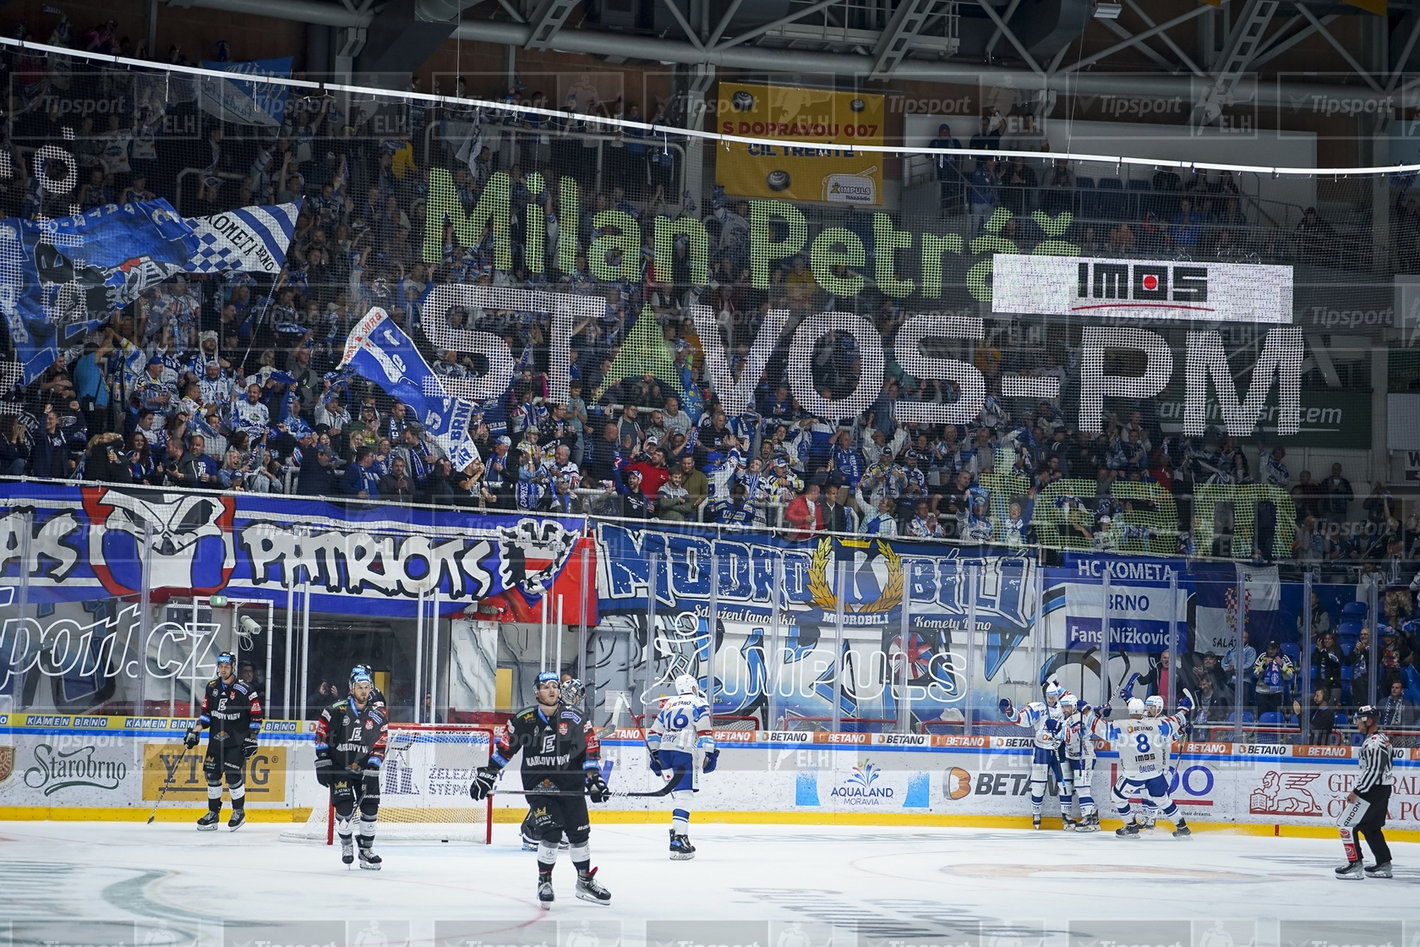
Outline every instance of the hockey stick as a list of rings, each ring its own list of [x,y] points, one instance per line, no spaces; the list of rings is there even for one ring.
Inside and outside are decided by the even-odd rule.
[[[608,790],[608,797],[626,798],[662,797],[670,794],[684,772],[680,767],[672,771],[673,775],[664,786],[657,790],[640,792]],[[495,788],[492,793],[502,795],[573,797],[586,795],[585,791],[567,790],[553,790],[549,791],[517,789],[503,789]]]
[[[147,820],[147,824],[151,824],[154,822],[158,809],[171,785],[172,775],[177,771],[190,747],[184,744],[183,749],[164,782],[159,791],[158,798]]]
[[[1132,687],[1141,675],[1137,672],[1133,672],[1126,682],[1121,688],[1119,692],[1119,697],[1126,701],[1132,698]]]

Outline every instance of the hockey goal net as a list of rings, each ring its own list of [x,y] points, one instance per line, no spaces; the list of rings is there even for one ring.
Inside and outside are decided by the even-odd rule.
[[[476,769],[488,763],[496,734],[488,727],[451,724],[419,724],[397,723],[388,726],[386,755],[382,769],[377,835],[380,841],[470,842],[492,844],[492,797],[475,803],[468,791]],[[283,840],[324,840],[328,845],[334,842],[334,810],[327,791],[312,779],[312,810],[306,822],[281,834]]]

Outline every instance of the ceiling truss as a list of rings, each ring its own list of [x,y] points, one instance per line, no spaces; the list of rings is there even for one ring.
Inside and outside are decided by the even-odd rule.
[[[1084,39],[1041,55],[1010,27],[1024,0],[795,0],[781,16],[749,26],[743,24],[759,3],[739,0],[711,5],[709,0],[653,0],[658,23],[669,24],[656,35],[629,35],[581,23],[579,0],[474,0],[464,11],[454,37],[524,48],[675,63],[698,63],[766,72],[827,73],[888,81],[906,79],[946,83],[993,82],[1066,93],[1111,85],[1120,94],[1180,93],[1189,95],[1198,118],[1207,119],[1237,94],[1243,77],[1261,71],[1303,43],[1323,40],[1327,60],[1315,76],[1289,76],[1258,85],[1258,104],[1282,104],[1288,97],[1277,85],[1353,93],[1369,99],[1420,93],[1420,23],[1419,0],[1389,0],[1389,17],[1375,17],[1331,0],[1221,0],[1220,6],[1198,3],[1163,18],[1150,0],[1126,0],[1119,20],[1091,20]],[[368,27],[371,13],[344,0],[158,0],[168,5],[185,5],[349,27]],[[1366,17],[1373,51],[1362,55],[1352,32],[1335,32]],[[973,55],[963,49],[960,31],[969,17],[979,30]],[[1200,49],[1199,36],[1224,37],[1218,50]],[[1097,38],[1106,30],[1117,40],[1101,48]]]

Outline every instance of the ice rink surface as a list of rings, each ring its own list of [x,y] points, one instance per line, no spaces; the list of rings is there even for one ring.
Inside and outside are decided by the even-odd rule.
[[[1131,841],[1113,837],[1114,820],[1096,836],[1049,831],[692,824],[695,860],[670,862],[666,826],[594,825],[593,862],[614,900],[606,907],[575,899],[573,870],[563,854],[554,877],[558,900],[548,913],[536,904],[534,856],[517,847],[515,824],[497,824],[493,845],[376,843],[386,865],[379,873],[344,868],[336,847],[279,841],[280,825],[249,824],[237,832],[198,833],[189,823],[4,823],[0,832],[0,944],[207,945],[230,947],[297,945],[528,947],[870,947],[1272,947],[1420,947],[1420,844],[1393,843],[1396,878],[1343,882],[1331,877],[1341,858],[1340,841],[1199,833],[1189,840],[1172,839],[1162,823],[1154,836]]]

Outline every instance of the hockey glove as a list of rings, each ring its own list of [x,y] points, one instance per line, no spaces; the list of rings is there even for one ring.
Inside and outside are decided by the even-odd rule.
[[[491,765],[487,765],[477,769],[475,777],[470,786],[470,795],[476,801],[481,801],[489,795],[500,771],[498,767]]]
[[[185,747],[189,749],[196,747],[200,739],[200,731],[194,728],[187,731],[184,740]]]
[[[249,759],[257,753],[258,749],[258,739],[254,736],[249,736],[244,739],[243,746],[243,753],[244,759]]]
[[[702,764],[702,773],[710,773],[714,771],[718,763],[718,759],[720,751],[717,749],[706,754]]]
[[[588,770],[586,774],[586,787],[588,795],[591,801],[598,804],[606,802],[610,797],[610,793],[606,783],[598,770]]]
[[[1013,718],[1015,713],[1012,701],[1008,698],[1001,698],[997,704],[1003,716],[1007,718]]]
[[[1106,703],[1098,706],[1094,708],[1095,713],[1099,716],[1105,719],[1109,718],[1112,712],[1112,708],[1110,704]]]
[[[1179,710],[1185,712],[1190,712],[1193,708],[1193,702],[1189,693],[1186,690],[1183,695],[1179,697],[1177,705]]]
[[[325,787],[330,788],[334,781],[334,773],[332,761],[327,757],[316,758],[315,765],[315,772],[318,783]]]
[[[1059,718],[1049,717],[1045,723],[1045,729],[1047,733],[1054,734],[1059,733],[1062,728],[1062,722]]]
[[[652,771],[655,775],[660,776],[663,774],[663,766],[659,757],[659,750],[651,750],[649,756],[649,764]]]

